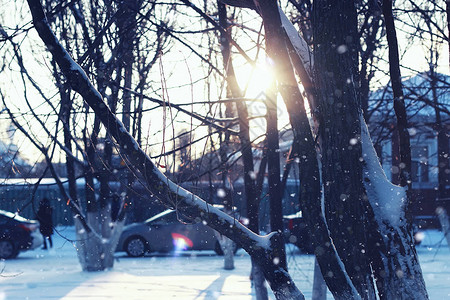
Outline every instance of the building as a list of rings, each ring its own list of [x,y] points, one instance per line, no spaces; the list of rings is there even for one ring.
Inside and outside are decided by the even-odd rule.
[[[450,119],[449,115],[450,109],[450,77],[440,74],[425,72],[403,81],[408,120],[408,130],[410,135],[412,163],[411,169],[413,212],[414,216],[434,216],[437,207],[443,207],[450,210],[450,174],[449,163]],[[400,169],[398,147],[398,134],[396,129],[391,88],[387,87],[373,92],[370,97],[368,118],[369,128],[382,165],[389,180],[395,184],[399,184],[399,174]]]

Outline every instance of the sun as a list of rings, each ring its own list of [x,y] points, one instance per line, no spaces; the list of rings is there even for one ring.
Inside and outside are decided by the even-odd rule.
[[[261,63],[254,66],[246,65],[239,69],[237,74],[237,78],[240,86],[244,93],[246,98],[253,98],[257,99],[264,100],[264,95],[266,91],[272,83],[274,76],[273,71],[269,64],[265,63]]]
[[[236,71],[238,83],[244,92],[244,96],[248,99],[247,103],[250,119],[250,132],[251,138],[259,140],[264,135],[266,124],[265,119],[266,111],[266,93],[272,84],[275,78],[275,74],[273,66],[268,59],[253,66],[246,64],[242,66]],[[277,102],[278,128],[283,129],[289,127],[289,115],[280,94],[278,94]]]

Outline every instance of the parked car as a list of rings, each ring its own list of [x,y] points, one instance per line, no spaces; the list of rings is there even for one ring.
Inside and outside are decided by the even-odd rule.
[[[0,258],[5,259],[15,258],[20,253],[18,252],[37,248],[43,244],[43,238],[39,230],[39,221],[26,219],[16,214],[2,210],[0,210]]]
[[[223,253],[214,230],[202,222],[194,222],[186,219],[175,211],[168,209],[140,223],[135,223],[125,226],[119,240],[116,252],[125,251],[129,256],[136,257],[142,256],[148,252],[166,252],[184,250],[213,250],[219,255],[223,255]],[[237,252],[237,245],[233,251]]]
[[[302,252],[310,254],[314,254],[314,248],[311,242],[311,240],[307,230],[305,221],[302,216],[302,211],[296,212],[298,213],[283,216],[285,242],[293,244],[299,248]]]

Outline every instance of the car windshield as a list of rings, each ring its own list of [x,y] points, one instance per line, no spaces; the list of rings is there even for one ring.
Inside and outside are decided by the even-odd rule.
[[[166,210],[146,220],[144,223],[147,223],[154,222],[154,221],[163,217],[174,212],[174,210]]]
[[[174,210],[169,210],[171,209],[164,211],[150,218],[145,221],[146,224],[157,224],[161,225],[177,223],[179,222],[184,223],[190,223],[191,221],[189,220],[184,216],[180,213],[176,213],[176,211]]]
[[[18,221],[24,222],[28,222],[29,220],[18,215],[19,214],[14,214],[10,212],[2,210],[0,210],[0,214],[12,219],[14,219]]]

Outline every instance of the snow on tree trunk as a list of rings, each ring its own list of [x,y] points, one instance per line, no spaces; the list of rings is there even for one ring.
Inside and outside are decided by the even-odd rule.
[[[283,11],[279,6],[278,9],[282,25],[290,42],[292,45],[293,49],[302,63],[302,68],[304,71],[298,71],[299,77],[301,73],[303,75],[301,77],[303,81],[307,76],[312,81],[312,75],[314,62],[313,57],[312,51],[307,43],[299,34],[297,30],[294,26],[289,20]]]
[[[442,231],[447,241],[447,244],[450,250],[450,229],[449,218],[446,210],[442,207],[438,207],[436,210],[437,215],[441,225]]]
[[[232,270],[235,268],[234,263],[234,252],[235,244],[232,240],[225,236],[215,231],[215,234],[223,253],[224,259],[224,269],[227,270]]]
[[[312,300],[326,300],[327,296],[326,294],[327,292],[327,287],[322,275],[319,264],[318,265],[317,259],[315,259],[314,268],[313,287],[312,296]]]
[[[370,219],[369,245],[368,249],[380,299],[413,299],[420,300],[428,297],[412,235],[412,227],[405,219],[406,187],[395,186],[389,182],[380,164],[369,135],[368,129],[360,113],[361,129],[361,139],[363,158],[363,164],[364,184],[367,194],[369,205],[367,209]]]
[[[89,232],[86,231],[77,218],[75,218],[76,238],[77,255],[83,270],[90,272],[101,271],[113,268],[114,262],[114,254],[124,223],[123,221],[117,222],[112,225],[112,223],[104,224],[105,223],[100,224],[97,213],[88,213],[87,220],[91,228],[98,229],[102,229],[102,236],[93,231]],[[102,213],[109,213],[108,208]]]
[[[268,300],[268,294],[265,281],[264,275],[260,267],[259,266],[256,262],[254,258],[251,258],[252,263],[251,267],[251,271],[250,278],[255,291],[256,299],[259,300]]]
[[[230,239],[226,237],[225,237],[222,245],[222,249],[224,254],[224,269],[227,270],[232,270],[235,268],[234,263],[234,242]]]

